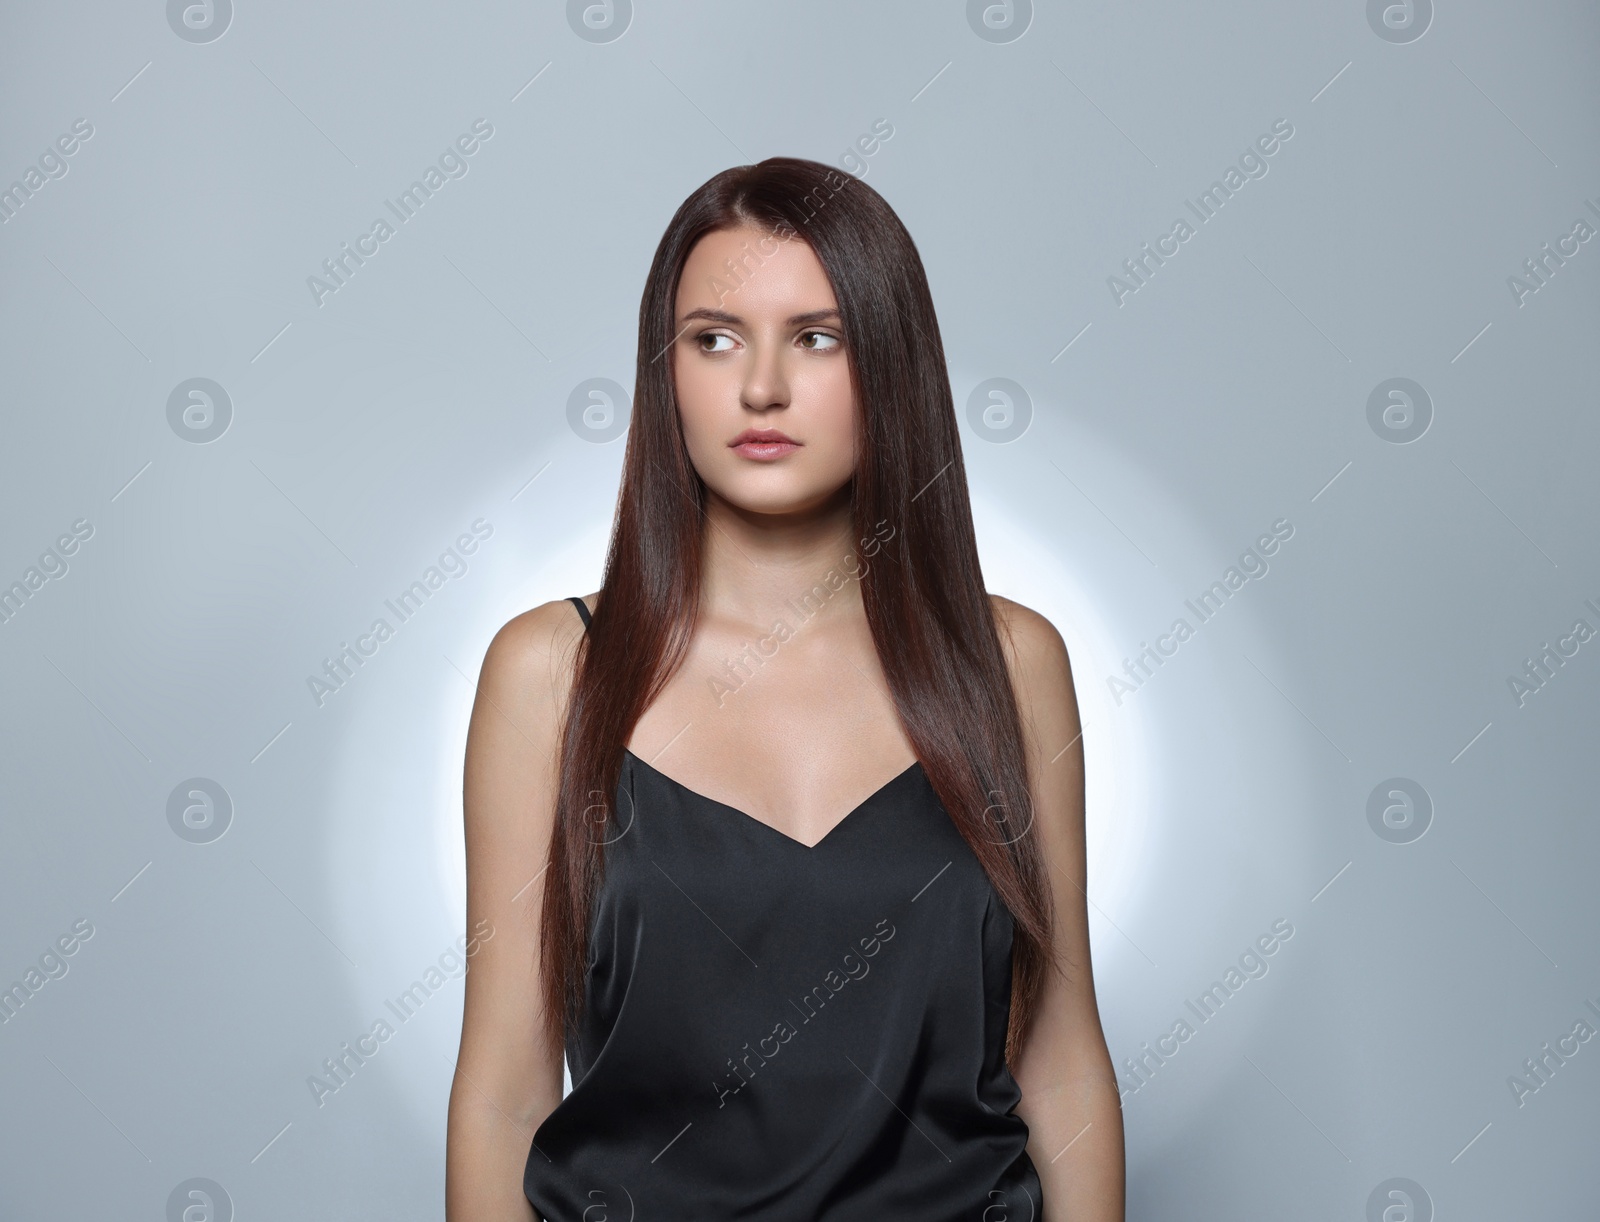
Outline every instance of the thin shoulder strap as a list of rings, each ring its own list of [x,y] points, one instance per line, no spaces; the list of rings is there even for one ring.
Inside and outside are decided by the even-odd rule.
[[[586,630],[590,624],[591,620],[591,614],[582,598],[574,596],[569,596],[569,600],[574,604],[582,619]]]

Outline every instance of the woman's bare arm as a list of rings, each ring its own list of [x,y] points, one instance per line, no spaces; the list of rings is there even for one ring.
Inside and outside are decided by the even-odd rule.
[[[1068,654],[1057,629],[1044,617],[1007,599],[994,599],[1022,718],[1036,827],[1047,867],[1055,911],[1056,939],[1062,971],[1051,973],[1041,993],[1038,1009],[1012,1071],[1024,1095],[1016,1111],[1030,1126],[1029,1152],[1038,1170],[1044,1199],[1043,1222],[1123,1222],[1125,1182],[1123,1133],[1119,1093],[1098,1014],[1091,968],[1087,916],[1083,751],[1079,718]]]
[[[571,685],[572,655],[583,626],[570,602],[560,601],[534,608],[507,623],[493,639],[483,662],[466,745],[464,795],[468,928],[479,931],[479,945],[466,975],[462,1038],[449,1102],[446,1165],[446,1222],[530,1222],[537,1216],[523,1193],[523,1173],[535,1129],[563,1097],[561,1024],[545,1022],[539,986],[539,934],[544,875],[553,816],[560,727]]]

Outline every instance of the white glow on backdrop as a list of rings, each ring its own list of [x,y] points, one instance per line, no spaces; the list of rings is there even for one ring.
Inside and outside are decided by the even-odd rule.
[[[1123,908],[1138,877],[1138,867],[1148,823],[1148,798],[1139,782],[1147,773],[1135,764],[1148,755],[1138,717],[1120,718],[1110,734],[1115,709],[1100,675],[1115,667],[1118,647],[1104,618],[1104,602],[1097,600],[1088,574],[1070,569],[1059,545],[993,500],[976,485],[970,492],[986,587],[1047,617],[1061,634],[1071,663],[1083,732],[1087,869],[1092,900],[1112,914]]]
[[[559,546],[549,547],[549,538],[529,539],[512,569],[522,574],[522,579],[506,586],[503,597],[478,605],[482,615],[476,622],[462,624],[463,640],[476,642],[483,651],[500,626],[523,611],[556,599],[586,595],[598,589],[605,551],[609,540],[610,515],[559,537]],[[435,829],[440,884],[451,912],[464,912],[466,900],[466,867],[462,825],[462,773],[471,701],[453,708],[457,716],[440,735],[439,788],[436,806],[440,816]]]
[[[597,589],[609,527],[609,505],[576,525],[571,507],[589,504],[598,465],[613,483],[619,456],[564,436],[543,452],[517,456],[518,469],[544,472],[512,505],[482,511],[495,530],[469,562],[469,571],[434,597],[457,600],[447,617],[422,608],[389,648],[360,671],[360,700],[343,707],[336,770],[326,808],[325,885],[336,918],[335,939],[359,965],[348,972],[352,1031],[368,1031],[379,1017],[398,1027],[390,1043],[412,1049],[398,1056],[385,1051],[394,1086],[418,1129],[438,1130],[460,1035],[463,979],[450,976],[403,1025],[388,1004],[426,974],[466,931],[462,788],[466,737],[482,658],[497,629],[518,614],[544,602]],[[526,475],[498,482],[515,488]]]
[[[1282,901],[1284,883],[1306,873],[1306,826],[1288,814],[1315,802],[1314,765],[1285,699],[1261,675],[1285,670],[1258,591],[1246,590],[1210,623],[1198,623],[1186,602],[1235,559],[1265,522],[1237,540],[1221,540],[1139,458],[1057,404],[1036,404],[1051,437],[1033,439],[1054,457],[1035,478],[1017,479],[1017,455],[1004,446],[969,441],[964,451],[987,587],[1047,615],[1067,643],[1085,735],[1086,831],[1095,981],[1105,1032],[1120,1079],[1135,1085],[1126,1063],[1171,1029],[1186,996],[1198,995],[1279,912],[1307,915]],[[1126,1102],[1126,1122],[1177,1134],[1204,1115],[1234,1067],[1223,1050],[1241,1045],[1270,1015],[1266,1003],[1234,1007],[1218,1029],[1208,1028],[1157,1085]],[[1118,702],[1107,679],[1181,616],[1198,625],[1195,635]],[[1254,793],[1266,793],[1287,816],[1264,824]]]
[[[1059,447],[1070,469],[1095,473],[1089,492],[1115,487],[1119,504],[1138,507],[1115,528],[1064,478],[1020,481],[985,444],[967,442],[974,517],[987,587],[1047,616],[1062,634],[1071,656],[1084,736],[1090,919],[1103,1018],[1117,1063],[1166,1022],[1173,995],[1205,982],[1170,979],[1156,964],[1183,955],[1224,962],[1240,932],[1197,918],[1216,897],[1256,887],[1253,876],[1267,859],[1291,870],[1305,852],[1291,825],[1247,828],[1238,793],[1272,782],[1286,801],[1302,790],[1305,764],[1270,693],[1236,657],[1238,640],[1271,670],[1272,648],[1251,605],[1229,606],[1226,627],[1207,628],[1141,690],[1117,706],[1106,681],[1147,634],[1164,630],[1187,596],[1185,587],[1237,548],[1207,538],[1193,513],[1119,448],[1075,425]],[[498,530],[461,583],[457,613],[407,629],[409,644],[361,674],[362,699],[344,708],[339,775],[328,808],[328,886],[340,944],[357,948],[350,992],[359,1030],[447,948],[464,929],[465,881],[461,785],[467,728],[482,654],[498,627],[533,605],[597,589],[611,523],[612,501],[594,490],[619,458],[557,442],[537,496],[491,519]],[[461,982],[453,979],[419,1022],[402,1028],[401,1043],[430,1046],[393,1079],[409,1113],[424,1129],[436,1127],[459,1033]],[[1187,1088],[1163,1087],[1162,1124],[1203,1112],[1219,1064],[1189,1055]],[[1242,1037],[1262,1015],[1230,1017],[1231,1034]],[[1160,543],[1148,559],[1120,531]],[[550,506],[564,506],[559,531],[547,525]]]

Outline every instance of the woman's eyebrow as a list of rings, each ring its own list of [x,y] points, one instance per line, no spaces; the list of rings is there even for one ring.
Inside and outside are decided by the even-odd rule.
[[[703,319],[714,322],[730,325],[741,325],[743,321],[737,316],[725,311],[711,308],[698,308],[687,311],[682,317],[683,324],[695,319]]]
[[[803,325],[825,321],[830,318],[840,318],[839,311],[834,308],[826,308],[792,316],[787,320],[790,325]]]
[[[694,319],[701,319],[732,326],[742,326],[746,322],[742,318],[729,312],[712,308],[698,308],[687,311],[682,317],[682,325]],[[791,316],[786,323],[791,326],[800,326],[824,321],[830,318],[839,318],[839,311],[834,308],[826,308]]]

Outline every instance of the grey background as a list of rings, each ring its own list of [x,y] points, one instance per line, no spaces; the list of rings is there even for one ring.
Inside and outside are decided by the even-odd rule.
[[[1590,4],[1419,4],[1397,32],[1360,1],[997,9],[906,3],[620,5],[594,30],[559,5],[242,5],[188,31],[177,5],[9,6],[0,43],[0,185],[16,181],[82,118],[94,131],[0,228],[5,393],[0,586],[24,582],[74,521],[93,532],[0,626],[6,813],[0,829],[0,986],[23,981],[78,920],[94,929],[0,1028],[0,1215],[163,1218],[196,1178],[241,1218],[440,1217],[445,1110],[461,1016],[459,970],[334,1094],[307,1084],[464,934],[460,759],[478,664],[496,627],[531,604],[596,588],[623,445],[570,422],[569,397],[591,378],[631,388],[637,304],[650,254],[676,204],[714,171],[774,154],[807,155],[865,175],[903,216],[927,263],[962,416],[1004,377],[1027,429],[1011,442],[968,420],[963,434],[989,586],[1051,616],[1071,648],[1086,728],[1093,935],[1102,1019],[1125,1094],[1130,1219],[1379,1218],[1400,1178],[1414,1218],[1582,1217],[1593,1208],[1600,1043],[1583,1039],[1519,1093],[1512,1078],[1600,1007],[1593,808],[1598,639],[1519,700],[1507,680],[1582,619],[1600,629],[1594,347],[1600,243],[1586,240],[1522,301],[1509,279],[1600,207],[1600,13]],[[308,282],[480,118],[493,126],[466,166],[320,305]],[[493,533],[346,683],[319,703],[306,682],[480,518]],[[1294,534],[1192,639],[1119,703],[1109,681],[1280,518]],[[1295,932],[1165,1063],[1132,1066],[1280,918]],[[1294,133],[1208,222],[1187,208],[1278,119]],[[1368,797],[1397,777],[1421,788],[1433,812],[1420,839],[1378,835]],[[1432,415],[1415,441],[1369,422],[1368,396],[1392,377],[1422,386]],[[169,399],[195,377],[214,380],[232,409],[220,437],[169,422]],[[180,835],[167,807],[204,777],[232,808],[223,836]],[[1197,232],[1121,304],[1107,280],[1183,216]],[[855,142],[883,119],[894,131],[867,156]]]

